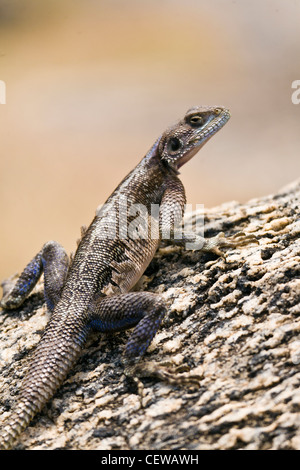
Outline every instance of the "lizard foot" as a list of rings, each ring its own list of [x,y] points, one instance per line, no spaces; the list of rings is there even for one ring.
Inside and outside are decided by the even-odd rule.
[[[187,365],[183,365],[176,367],[171,363],[167,362],[159,363],[153,361],[149,361],[125,366],[125,376],[133,381],[141,398],[145,397],[143,391],[144,387],[139,377],[155,377],[163,381],[171,384],[196,388],[200,388],[201,377],[198,375],[189,373],[190,369]]]
[[[255,236],[250,234],[246,234],[243,232],[238,232],[231,237],[225,237],[224,232],[221,232],[216,236],[206,240],[202,250],[207,252],[211,252],[223,258],[227,258],[225,254],[220,248],[234,248],[244,246],[255,243],[256,244],[260,244]]]

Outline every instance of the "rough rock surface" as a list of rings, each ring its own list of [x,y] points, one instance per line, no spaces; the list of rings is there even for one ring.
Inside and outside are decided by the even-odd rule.
[[[137,288],[162,293],[169,303],[169,313],[146,355],[146,360],[171,361],[176,365],[189,364],[191,373],[201,375],[200,389],[169,385],[150,378],[143,380],[144,392],[143,407],[137,393],[124,379],[120,358],[129,332],[107,335],[92,334],[78,363],[58,392],[22,435],[17,448],[36,449],[174,449],[300,449],[300,182],[296,182],[275,195],[253,200],[244,205],[234,202],[210,210],[205,213],[206,236],[216,235],[220,230],[230,235],[242,230],[257,237],[259,244],[228,251],[226,260],[210,255],[169,246],[161,247]],[[17,396],[19,384],[24,374],[28,360],[41,335],[47,321],[47,314],[42,302],[41,283],[20,310],[0,313],[0,406],[1,420],[8,416]]]

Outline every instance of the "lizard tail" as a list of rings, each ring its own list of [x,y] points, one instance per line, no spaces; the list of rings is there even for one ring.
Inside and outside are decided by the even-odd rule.
[[[0,450],[8,450],[12,448],[15,442],[24,429],[25,429],[33,417],[37,413],[32,407],[31,403],[26,401],[24,400],[19,401],[17,407],[12,414],[1,432],[0,441]]]
[[[22,432],[27,426],[31,420],[43,407],[54,394],[65,379],[68,373],[76,362],[81,352],[87,336],[88,328],[84,325],[66,325],[62,328],[58,325],[53,325],[50,321],[41,340],[36,349],[21,387],[20,395],[13,412],[4,425],[0,435],[0,450],[6,450],[11,449]]]

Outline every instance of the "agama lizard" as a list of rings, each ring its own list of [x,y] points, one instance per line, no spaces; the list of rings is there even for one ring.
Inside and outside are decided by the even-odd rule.
[[[222,255],[220,248],[242,245],[248,242],[248,236],[242,234],[235,238],[227,239],[221,236],[206,240],[193,233],[183,233],[181,240],[175,240],[175,230],[182,220],[186,198],[183,185],[178,176],[180,167],[194,156],[203,145],[229,120],[230,112],[222,107],[201,106],[190,109],[182,120],[165,131],[156,141],[144,158],[122,181],[98,212],[79,243],[74,258],[70,260],[64,249],[55,241],[47,242],[24,270],[10,292],[3,297],[1,304],[2,309],[14,309],[21,305],[32,290],[40,277],[44,272],[44,297],[51,316],[43,335],[35,351],[22,384],[17,402],[0,435],[0,449],[8,449],[13,447],[18,437],[36,413],[40,411],[62,383],[78,358],[85,344],[89,332],[94,329],[104,332],[135,327],[124,351],[125,372],[134,374],[143,372],[144,364],[140,361],[157,331],[166,312],[166,307],[161,297],[153,293],[130,291],[142,275],[157,250],[164,231],[169,232],[174,241],[183,244],[187,242],[200,242],[200,249]],[[129,208],[135,206],[146,208],[135,221]],[[150,212],[153,205],[160,208],[156,217]],[[129,230],[134,221],[134,230]]]

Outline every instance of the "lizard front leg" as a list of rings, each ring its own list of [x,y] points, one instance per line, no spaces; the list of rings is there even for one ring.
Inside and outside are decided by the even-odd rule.
[[[255,236],[250,234],[246,234],[243,232],[239,232],[234,235],[230,237],[225,237],[224,233],[220,232],[217,236],[209,238],[205,238],[201,236],[196,233],[184,232],[180,239],[175,237],[169,241],[172,243],[184,246],[187,249],[198,250],[204,252],[210,252],[215,254],[220,257],[226,259],[226,255],[222,249],[227,247],[227,249],[240,247],[245,246],[252,243],[258,244],[258,241]]]
[[[63,247],[54,241],[49,241],[44,245],[40,251],[28,264],[18,278],[12,289],[4,295],[0,303],[0,306],[5,309],[14,309],[18,307],[23,303],[35,286],[44,271],[44,295],[49,311],[52,312],[60,297],[62,289],[64,285],[69,266],[69,259]]]
[[[181,245],[187,249],[198,250],[204,252],[211,252],[221,257],[225,258],[225,254],[222,249],[225,248],[235,248],[258,242],[255,236],[241,232],[236,233],[233,237],[225,237],[224,233],[220,232],[217,236],[209,238],[205,238],[198,233],[183,231],[182,224],[184,213],[184,208],[186,200],[184,187],[181,181],[175,176],[168,181],[162,200],[159,215],[159,227],[161,238],[169,243]]]

